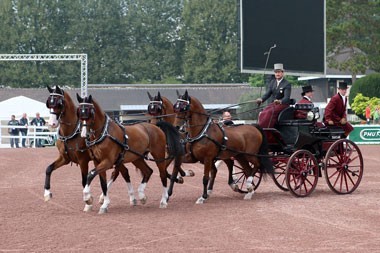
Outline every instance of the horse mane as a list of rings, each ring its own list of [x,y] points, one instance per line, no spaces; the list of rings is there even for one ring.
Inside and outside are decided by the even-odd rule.
[[[103,118],[105,117],[105,113],[101,107],[100,106],[98,102],[93,98],[92,99],[92,103],[94,106],[95,110],[95,114],[100,114],[99,117],[100,115],[102,119]]]
[[[197,102],[195,103],[201,108],[199,109],[203,111],[199,111],[196,112],[205,114],[207,113],[202,103],[196,98],[192,96],[189,96],[191,103],[191,105],[193,105],[195,104],[194,101]]]
[[[73,100],[69,94],[68,92],[63,92],[65,104],[65,111],[66,109],[68,113],[73,114],[75,115],[76,118],[76,107],[75,104]]]

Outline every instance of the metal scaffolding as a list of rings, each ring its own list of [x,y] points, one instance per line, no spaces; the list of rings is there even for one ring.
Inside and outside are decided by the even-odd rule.
[[[81,96],[83,97],[87,96],[87,54],[0,54],[0,61],[76,61],[80,60],[81,62]]]

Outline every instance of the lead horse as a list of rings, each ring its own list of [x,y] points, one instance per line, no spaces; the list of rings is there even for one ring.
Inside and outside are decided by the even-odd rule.
[[[141,201],[145,204],[146,198],[144,191],[151,175],[153,172],[146,162],[149,153],[151,154],[158,168],[163,188],[160,204],[160,208],[166,208],[169,197],[167,189],[167,183],[168,171],[167,173],[168,159],[166,156],[166,145],[167,141],[172,144],[168,150],[170,159],[180,157],[178,150],[174,145],[179,142],[174,127],[169,124],[161,123],[162,131],[158,126],[148,123],[142,123],[125,126],[119,124],[108,117],[91,95],[82,99],[77,93],[77,99],[79,103],[78,112],[82,127],[81,136],[86,139],[86,144],[90,149],[94,158],[95,168],[88,173],[86,185],[83,191],[84,200],[86,201],[91,198],[90,185],[94,177],[99,174],[101,178],[101,186],[104,197],[104,202],[99,212],[102,213],[107,212],[110,201],[107,192],[107,184],[101,173],[113,166],[117,168],[122,164],[131,162],[142,172],[143,178],[141,183],[138,188],[138,194]],[[164,131],[168,131],[167,137],[172,140],[167,140]],[[180,162],[175,162],[173,166],[179,166]],[[177,161],[181,159],[175,159]]]
[[[80,122],[77,116],[77,109],[72,99],[67,92],[66,92],[57,85],[54,89],[48,86],[46,87],[50,93],[46,103],[47,108],[50,110],[50,117],[48,122],[51,127],[55,128],[59,127],[58,132],[58,138],[56,146],[59,152],[59,155],[57,159],[47,167],[46,172],[44,191],[44,197],[45,201],[49,201],[52,197],[51,186],[50,182],[53,171],[71,162],[79,165],[81,170],[82,186],[85,187],[87,179],[88,169],[88,165],[91,160],[91,156],[83,138],[80,135]],[[131,183],[128,171],[124,166],[120,166],[120,171],[127,184],[131,205],[136,204],[136,199],[134,195],[134,191]],[[91,211],[93,202],[89,201],[85,204],[84,211]]]
[[[186,127],[188,134],[186,140],[190,147],[190,154],[197,160],[204,164],[203,187],[203,193],[195,203],[202,204],[208,199],[209,195],[208,187],[210,179],[210,171],[216,174],[214,167],[214,160],[219,159],[227,161],[232,157],[239,162],[247,179],[246,185],[247,187],[247,192],[243,199],[251,199],[254,192],[253,178],[255,173],[260,169],[261,173],[273,173],[273,167],[268,157],[267,142],[264,134],[259,127],[252,125],[238,125],[233,127],[223,128],[218,124],[213,122],[212,118],[206,111],[200,101],[194,97],[189,96],[187,90],[184,94],[179,96],[173,107],[175,112],[177,113],[175,125],[179,127]]]

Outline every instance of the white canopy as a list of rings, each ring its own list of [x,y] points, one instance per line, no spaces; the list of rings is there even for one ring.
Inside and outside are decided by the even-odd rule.
[[[28,118],[34,118],[39,111],[41,117],[48,118],[50,114],[49,110],[46,106],[46,104],[32,99],[24,96],[17,96],[0,102],[0,119],[6,119],[10,120],[11,115],[15,115],[17,120],[21,118],[23,113],[26,113]]]

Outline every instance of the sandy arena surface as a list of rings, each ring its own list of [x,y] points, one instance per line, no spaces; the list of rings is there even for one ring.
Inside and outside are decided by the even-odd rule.
[[[82,190],[79,167],[68,165],[53,172],[51,184],[53,196],[52,201],[44,202],[43,191],[46,167],[56,159],[58,153],[56,148],[26,149],[0,149],[1,164],[0,169],[0,216],[0,252],[380,252],[380,145],[361,145],[361,149],[365,160],[364,175],[359,188],[351,195],[338,195],[330,191],[323,177],[319,179],[318,185],[314,193],[306,198],[295,198],[290,193],[279,190],[270,178],[262,182],[251,201],[243,200],[243,195],[233,192],[227,184],[227,170],[223,165],[219,170],[213,194],[203,206],[194,203],[201,194],[203,169],[200,164],[185,164],[183,168],[195,170],[196,175],[192,178],[185,178],[184,185],[176,185],[174,194],[170,200],[167,209],[159,209],[159,203],[162,191],[157,169],[153,166],[154,172],[146,190],[148,201],[146,205],[130,206],[125,181],[120,177],[114,184],[110,192],[111,202],[108,214],[97,215],[100,205],[96,203],[92,212],[88,213],[83,212]],[[140,176],[131,165],[127,165],[130,169],[133,184],[136,190],[140,180]],[[92,194],[97,197],[100,193],[99,181],[96,177],[92,184]]]

